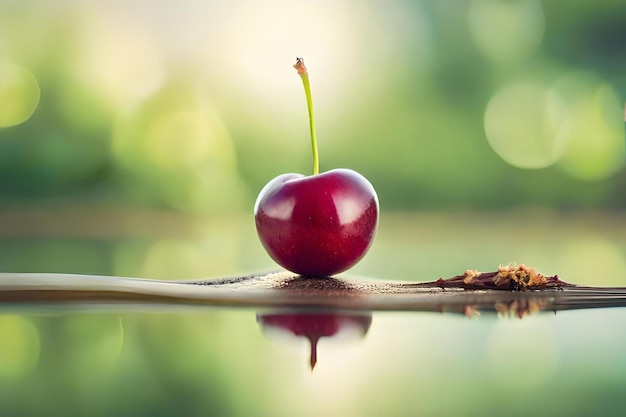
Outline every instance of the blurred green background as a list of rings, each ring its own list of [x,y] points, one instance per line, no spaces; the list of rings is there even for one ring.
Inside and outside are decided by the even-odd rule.
[[[363,173],[377,189],[381,205],[380,231],[370,253],[349,273],[386,279],[427,280],[452,276],[469,269],[493,270],[501,263],[520,262],[580,284],[626,286],[626,185],[624,124],[626,93],[626,3],[616,0],[602,2],[517,0],[425,1],[196,1],[0,0],[0,272],[57,272],[179,279],[243,274],[276,268],[256,239],[251,210],[258,192],[271,178],[286,172],[312,173],[305,100],[300,79],[291,65],[302,55],[311,75],[322,170],[345,166]],[[321,362],[314,376],[303,370],[306,356],[290,357],[262,336],[251,311],[211,310],[178,315],[158,308],[156,314],[96,310],[97,315],[10,305],[0,315],[0,415],[384,415],[392,409],[403,415],[502,415],[597,415],[623,409],[624,356],[621,352],[624,314],[564,314],[514,321],[426,315],[377,315],[362,346]],[[540,358],[529,355],[540,347]]]
[[[310,72],[316,111],[322,170],[349,166],[368,177],[379,193],[382,213],[378,242],[356,273],[402,279],[424,279],[455,274],[469,267],[492,268],[499,263],[524,262],[548,269],[546,273],[567,272],[571,254],[602,253],[590,270],[606,265],[626,275],[622,243],[611,240],[624,229],[621,214],[626,205],[624,118],[626,53],[622,41],[626,24],[626,6],[620,0],[604,3],[476,0],[462,3],[382,1],[245,2],[59,1],[0,1],[0,246],[0,270],[95,273],[177,279],[236,274],[275,267],[256,242],[251,213],[256,194],[268,180],[284,172],[312,173],[305,100],[300,80],[292,66],[297,55],[305,57]],[[466,245],[468,236],[486,243],[516,231],[529,237],[509,240],[520,245]],[[578,231],[582,233],[544,251],[523,243],[551,240]],[[457,262],[431,262],[451,255],[459,258]]]
[[[350,167],[365,174],[377,188],[384,210],[487,209],[526,205],[572,208],[586,207],[625,208],[624,97],[626,93],[625,57],[623,43],[626,7],[620,0],[596,5],[584,1],[560,2],[475,0],[461,4],[450,2],[281,2],[196,2],[12,1],[0,2],[0,197],[3,202],[55,199],[160,207],[183,212],[219,214],[249,210],[259,189],[271,178],[283,172],[311,172],[305,102],[299,78],[291,67],[296,55],[305,57],[311,76],[318,123],[322,168]]]

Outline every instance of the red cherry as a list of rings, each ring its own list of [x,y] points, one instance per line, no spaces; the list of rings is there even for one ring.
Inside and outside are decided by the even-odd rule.
[[[306,314],[274,314],[258,315],[257,318],[262,327],[270,327],[288,331],[296,336],[305,336],[309,341],[311,346],[310,355],[310,366],[312,371],[317,363],[317,345],[320,338],[336,336],[341,332],[356,328],[361,336],[365,335],[370,327],[372,319],[371,314],[355,314],[349,315],[304,313]]]
[[[324,173],[306,177],[299,174],[283,174],[270,181],[260,193],[255,205],[255,218],[258,235],[264,247],[272,259],[288,270],[305,276],[327,276],[345,271],[357,263],[365,254],[371,245],[378,222],[378,200],[375,190],[368,180],[358,173],[347,169],[336,169]]]
[[[319,174],[319,161],[315,131],[312,101],[308,73],[301,57],[294,66],[302,80],[307,101],[313,158],[313,175],[306,177],[300,174],[284,174],[273,179],[261,191],[255,204],[255,218],[258,235],[263,245],[272,259],[285,268],[298,274],[310,276],[327,276],[345,271],[357,263],[364,255],[372,243],[378,221],[378,199],[374,188],[363,176],[352,170],[338,169]]]

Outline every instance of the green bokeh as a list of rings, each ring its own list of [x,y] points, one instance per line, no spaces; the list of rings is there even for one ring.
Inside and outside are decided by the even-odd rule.
[[[623,133],[620,120],[626,87],[624,54],[615,35],[624,24],[624,6],[614,1],[614,8],[577,1],[575,7],[529,0],[506,2],[479,0],[453,6],[426,2],[393,2],[377,17],[366,14],[380,4],[352,2],[347,10],[335,10],[329,5],[312,5],[318,13],[336,13],[345,27],[332,29],[353,47],[345,53],[347,62],[336,62],[331,69],[313,70],[338,54],[321,32],[301,35],[302,52],[319,44],[328,50],[311,54],[309,64],[317,113],[322,169],[349,167],[363,172],[377,188],[386,210],[485,208],[537,205],[565,208],[578,207],[623,208],[626,200],[619,191],[625,186]],[[237,25],[242,38],[276,43],[277,50],[292,46],[244,25],[251,11],[210,2],[203,9],[187,3],[175,17],[162,10],[143,16],[131,7],[98,5],[92,11],[61,1],[53,19],[47,19],[35,0],[19,5],[10,2],[0,5],[0,33],[8,52],[1,60],[33,73],[41,90],[41,101],[32,117],[20,124],[0,129],[0,201],[61,198],[73,201],[88,198],[217,215],[234,210],[245,210],[265,183],[280,172],[310,172],[310,163],[304,98],[294,70],[290,74],[291,54],[275,62],[251,50],[235,42],[229,51],[226,38]],[[577,88],[604,88],[603,105],[571,108],[570,117],[587,122],[572,124],[578,148],[566,150],[563,162],[538,170],[524,170],[508,164],[489,145],[482,120],[490,98],[505,88],[522,83],[558,92],[566,105],[590,98],[569,94]],[[160,121],[166,131],[146,135],[152,119],[172,117],[182,110],[204,114],[207,126],[197,125],[193,118]],[[193,15],[228,13],[232,22],[206,34]],[[168,39],[158,33],[164,15],[181,39]],[[297,7],[285,9],[270,3],[286,14],[280,20],[303,19]],[[119,142],[140,144],[154,135],[163,143],[119,147]],[[530,113],[521,123],[542,123],[541,112]],[[605,139],[614,141],[597,150],[584,144]],[[265,75],[269,68],[285,68],[279,74]],[[185,36],[183,27],[197,32],[198,37]],[[5,109],[16,103],[2,95]],[[246,56],[260,56],[260,62],[246,62]],[[558,90],[568,76],[570,90]],[[499,26],[481,21],[500,18]],[[154,166],[155,154],[160,152],[160,166]],[[353,38],[370,44],[351,44]]]

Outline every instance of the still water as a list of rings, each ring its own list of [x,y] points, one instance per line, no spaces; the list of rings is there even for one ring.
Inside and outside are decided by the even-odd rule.
[[[626,405],[626,308],[607,308],[535,313],[523,316],[485,312],[478,315],[447,312],[315,311],[326,316],[317,321],[310,311],[285,311],[265,308],[86,302],[82,303],[33,304],[25,302],[0,305],[0,416],[12,416],[501,416],[562,416],[623,415]],[[350,274],[391,280],[422,281],[453,276],[468,269],[494,270],[500,263],[521,262],[576,284],[626,287],[626,222],[616,216],[562,216],[548,211],[500,215],[385,215],[373,249]],[[33,222],[34,214],[26,221],[8,221],[0,231],[0,273],[58,272],[143,277],[175,280],[222,276],[275,268],[260,248],[248,217],[219,223],[159,221],[159,228],[137,226],[129,236],[124,221],[93,222],[81,227],[77,215],[66,221]],[[311,370],[310,339],[318,335],[315,368]]]
[[[222,308],[118,305],[114,306],[21,306],[3,306],[0,318],[0,416],[56,415],[61,416],[154,416],[177,415],[204,416],[278,416],[481,415],[547,415],[554,416],[621,415],[626,407],[626,309],[620,308],[536,313],[522,318],[485,313],[472,318],[452,313],[396,312],[352,313],[328,312],[318,327],[310,314],[307,322],[321,332],[329,330],[329,315],[338,318],[339,332],[319,338],[316,367],[311,371],[308,339],[294,335],[293,327],[272,326],[262,320],[285,312]],[[301,312],[290,312],[291,320]]]

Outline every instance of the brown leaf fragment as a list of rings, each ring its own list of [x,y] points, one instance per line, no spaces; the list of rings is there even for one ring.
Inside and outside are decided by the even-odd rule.
[[[463,279],[464,284],[469,285],[473,283],[475,279],[479,277],[479,276],[483,274],[479,271],[477,270],[466,270],[464,276],[464,281]]]
[[[494,277],[493,281],[496,286],[511,286],[512,284],[523,289],[527,289],[545,286],[548,282],[545,276],[539,273],[533,268],[526,267],[523,263],[516,266],[508,265],[499,267],[498,272]]]

